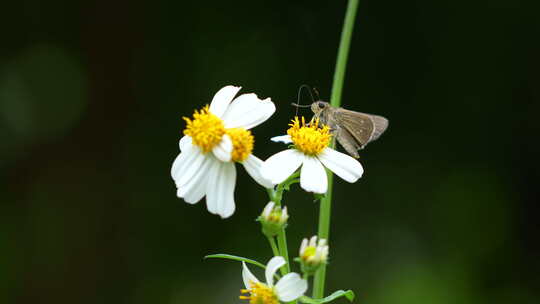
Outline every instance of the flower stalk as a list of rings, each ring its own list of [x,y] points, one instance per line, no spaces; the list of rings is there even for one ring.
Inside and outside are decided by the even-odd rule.
[[[277,236],[277,247],[279,255],[283,257],[286,262],[282,268],[281,266],[281,270],[282,276],[290,272],[289,258],[286,237],[285,226],[282,226],[278,232],[276,238]],[[276,206],[281,206],[281,201],[283,192],[283,188],[278,185],[275,190],[267,188],[268,195],[270,200],[274,202]],[[271,249],[275,250],[274,248]]]
[[[358,0],[349,0],[343,26],[336,64],[332,88],[331,103],[332,107],[340,107],[341,103],[341,99],[350,44],[353,31],[355,18],[358,5]],[[328,178],[328,189],[326,195],[321,199],[321,203],[319,219],[318,237],[327,240],[329,239],[333,181],[333,173],[327,170]],[[324,289],[326,273],[326,265],[321,265],[314,278],[313,298],[318,299],[324,297]]]
[[[271,247],[272,251],[274,256],[280,256],[280,253],[278,248],[276,242],[275,238],[273,237],[268,236],[267,238]],[[282,271],[282,275],[284,274]]]

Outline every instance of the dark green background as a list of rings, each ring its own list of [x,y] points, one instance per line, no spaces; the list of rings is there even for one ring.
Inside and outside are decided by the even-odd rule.
[[[277,112],[268,122],[254,129],[257,155],[264,159],[286,147],[267,140],[285,131],[300,84],[315,86],[323,99],[328,99],[346,1],[134,1],[21,1],[1,3],[0,84],[0,303],[237,303],[241,280],[239,263],[201,259],[205,254],[223,252],[268,260],[271,253],[254,220],[267,201],[266,194],[240,168],[236,192],[237,212],[227,221],[207,213],[203,202],[191,207],[175,196],[175,187],[169,173],[184,122],[180,119],[209,102],[216,90],[233,83],[276,102]],[[328,289],[351,288],[358,294],[357,303],[490,303],[538,303],[540,275],[538,211],[540,82],[539,6],[537,1],[385,1],[361,0],[343,95],[343,106],[353,110],[384,115],[391,121],[387,133],[360,154],[366,175],[354,185],[336,179]],[[295,255],[301,238],[315,234],[318,205],[296,186],[285,199],[290,211],[289,243]]]

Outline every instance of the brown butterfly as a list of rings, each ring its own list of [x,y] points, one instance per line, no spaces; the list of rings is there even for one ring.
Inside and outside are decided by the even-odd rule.
[[[314,114],[313,119],[319,119],[319,123],[327,125],[330,127],[332,133],[340,144],[346,151],[350,155],[355,158],[359,158],[358,150],[362,149],[370,142],[378,139],[388,126],[388,120],[381,116],[352,111],[339,107],[333,107],[328,102],[320,101],[314,102],[309,106]],[[307,107],[296,104],[292,104],[298,107]]]

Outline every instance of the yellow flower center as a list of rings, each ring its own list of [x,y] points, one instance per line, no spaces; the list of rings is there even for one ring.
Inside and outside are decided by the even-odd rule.
[[[279,222],[281,221],[281,217],[282,213],[280,209],[274,209],[269,215],[267,220],[271,222]]]
[[[315,257],[316,253],[316,247],[310,246],[309,245],[304,251],[301,257],[302,260],[307,261],[308,261]]]
[[[184,131],[184,135],[191,136],[193,144],[197,145],[202,149],[204,153],[210,152],[221,140],[225,132],[224,122],[218,117],[210,112],[208,105],[199,111],[196,110],[192,119],[185,117],[182,118],[188,123]]]
[[[249,300],[249,304],[279,304],[278,298],[274,290],[265,284],[263,283],[250,281],[250,289],[241,289],[241,294],[248,294],[247,296],[243,295],[239,297],[242,300]]]
[[[253,149],[254,143],[254,138],[249,130],[246,130],[242,128],[232,128],[226,130],[226,134],[228,134],[232,141],[233,145],[233,149],[231,157],[233,161],[238,162],[244,161],[251,153]]]
[[[308,155],[317,155],[327,147],[331,139],[330,128],[326,125],[319,127],[319,120],[311,121],[307,126],[303,116],[302,119],[301,124],[297,116],[289,125],[290,127],[287,132],[294,144],[295,148]]]

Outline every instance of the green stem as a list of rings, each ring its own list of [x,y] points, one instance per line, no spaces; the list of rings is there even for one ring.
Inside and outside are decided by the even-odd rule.
[[[325,196],[321,199],[320,208],[318,234],[319,238],[328,240],[329,236],[330,223],[331,211],[332,197],[333,181],[333,175],[331,171],[327,170],[328,180],[328,190]],[[314,275],[313,299],[324,298],[324,289],[326,274],[326,265],[322,264]]]
[[[286,264],[281,268],[282,276],[290,272],[290,269],[288,251],[286,237],[285,226],[280,231],[277,236],[278,254],[276,254],[285,258]],[[272,189],[267,189],[268,194],[270,200],[274,202],[277,206],[281,206],[281,201],[283,188],[282,190],[279,186],[277,187],[281,190],[277,191]]]
[[[271,247],[272,251],[274,256],[279,256],[280,254],[280,253],[275,240],[273,237],[268,236],[267,238]]]
[[[284,275],[290,272],[289,258],[288,254],[288,250],[286,237],[285,228],[282,228],[280,232],[278,233],[277,238],[279,248],[281,256],[285,258],[286,263],[282,268],[282,270],[284,266],[285,270],[283,274]]]
[[[284,257],[286,263],[280,270],[283,276],[284,275],[290,272],[290,268],[287,243],[286,238],[285,226],[280,231],[277,236],[278,248],[274,249],[275,245],[271,244],[275,256],[278,255]],[[281,206],[281,202],[283,193],[283,189],[282,185],[277,185],[277,190],[271,189],[267,189],[268,194],[270,200],[274,202],[276,205]],[[297,300],[286,303],[289,304],[297,304]],[[275,254],[277,250],[278,254]]]
[[[354,22],[358,5],[358,0],[349,0],[344,23],[342,31],[340,44],[339,46],[333,82],[331,100],[331,105],[335,107],[340,107],[341,103],[341,98],[344,81],[347,62],[351,39],[354,26]]]
[[[340,108],[342,91],[344,82],[346,67],[350,43],[354,26],[354,22],[358,5],[358,0],[349,0],[341,36],[333,82],[331,100],[331,106]],[[328,171],[328,190],[326,194],[321,200],[321,205],[320,209],[318,233],[319,238],[323,238],[328,240],[330,229],[330,220],[332,199],[333,177],[332,172]],[[326,273],[326,265],[321,265],[314,277],[313,298],[318,299],[323,298]]]

